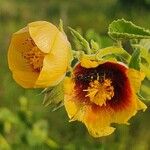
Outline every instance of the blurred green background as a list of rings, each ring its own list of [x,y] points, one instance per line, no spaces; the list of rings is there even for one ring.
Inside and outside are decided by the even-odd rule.
[[[145,113],[139,113],[130,120],[131,124],[130,126],[122,125],[114,125],[117,127],[116,132],[111,135],[110,136],[96,139],[92,138],[88,133],[83,124],[76,122],[69,123],[67,115],[63,108],[53,112],[50,107],[44,107],[42,104],[43,95],[39,95],[40,90],[25,90],[16,84],[12,77],[7,64],[7,51],[12,33],[23,27],[29,22],[40,20],[46,20],[58,25],[60,17],[64,21],[64,25],[80,29],[89,36],[93,31],[97,32],[97,38],[102,46],[105,47],[111,45],[112,43],[107,34],[108,24],[115,19],[120,18],[124,18],[132,21],[136,24],[148,28],[150,27],[150,0],[73,0],[5,0],[0,0],[0,82],[0,150],[49,150],[53,149],[68,150],[144,150],[150,150],[150,111],[148,108]],[[67,27],[65,32],[68,32]]]

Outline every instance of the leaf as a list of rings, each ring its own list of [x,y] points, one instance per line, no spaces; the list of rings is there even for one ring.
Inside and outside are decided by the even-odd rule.
[[[148,49],[142,48],[141,49],[141,66],[140,64],[141,68],[141,71],[143,71],[148,79],[150,80],[150,52],[149,54]]]
[[[140,63],[140,67],[141,71],[145,73],[146,77],[150,80],[150,50],[149,52],[150,48],[150,40],[148,39],[144,39],[142,40],[138,43],[134,44],[132,44],[133,48],[138,48],[140,51],[140,59],[141,59]]]
[[[61,82],[57,85],[54,87],[47,88],[44,92],[45,94],[43,102],[43,105],[46,106],[52,105],[53,106],[53,110],[57,110],[59,107],[63,106],[64,94],[64,92],[63,81]]]
[[[140,59],[141,55],[140,57],[140,49],[139,48],[135,50],[134,51],[130,60],[129,67],[129,68],[133,68],[137,70],[140,70],[141,57]]]
[[[142,39],[141,41],[140,39],[139,45],[148,50],[149,52],[150,48],[150,39]]]
[[[120,19],[113,21],[109,26],[109,28],[108,33],[111,38],[116,40],[129,39],[145,39],[150,38],[150,30],[147,30],[141,27],[134,24],[130,21],[126,21],[125,19]]]
[[[148,101],[150,101],[150,91],[149,93],[150,89],[150,79],[149,81],[146,77],[142,83],[140,92],[142,96],[143,100]],[[142,100],[142,99],[141,98],[141,100]]]
[[[77,39],[79,44],[81,44],[82,48],[83,46],[83,51],[88,54],[91,54],[91,51],[90,46],[88,42],[85,38],[82,37],[82,35],[70,27],[69,28],[74,38]]]
[[[93,52],[93,53],[98,52],[96,51],[100,49],[100,48],[98,43],[93,40],[90,41],[91,48]]]
[[[142,96],[141,93],[138,92],[137,95],[140,100],[145,101],[149,101],[149,100]]]
[[[131,55],[127,53],[124,49],[120,47],[112,46],[113,47],[109,47],[102,49],[99,50],[96,55],[96,59],[100,60],[101,59],[108,59],[108,57],[111,58],[116,58],[116,59],[125,63],[129,63],[127,62],[129,61],[131,56],[129,56]]]

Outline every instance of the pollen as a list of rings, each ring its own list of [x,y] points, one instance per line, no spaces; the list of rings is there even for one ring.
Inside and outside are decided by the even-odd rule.
[[[33,43],[33,41],[29,40],[26,42],[31,42],[31,43],[28,43],[28,47],[29,45],[30,44],[30,47],[26,50],[22,52],[22,55],[26,62],[33,70],[33,71],[40,72],[43,66],[44,53],[40,51],[38,47]]]
[[[114,86],[113,88],[111,79],[104,79],[101,83],[99,80],[95,80],[90,82],[89,85],[88,89],[84,90],[85,92],[86,90],[87,94],[85,97],[89,97],[91,102],[92,102],[98,105],[103,106],[101,105],[106,105],[106,101],[111,100],[114,95]]]

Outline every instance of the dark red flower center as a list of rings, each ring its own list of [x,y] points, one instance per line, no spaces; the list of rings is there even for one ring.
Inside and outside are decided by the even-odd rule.
[[[103,64],[101,64],[95,68],[85,68],[83,67],[79,64],[77,65],[74,71],[75,91],[75,95],[76,99],[82,102],[89,103],[93,103],[100,106],[105,105],[109,105],[112,107],[117,107],[121,104],[122,106],[128,104],[130,101],[130,99],[132,92],[129,80],[126,74],[127,68],[123,65],[116,63],[111,62],[107,62]]]

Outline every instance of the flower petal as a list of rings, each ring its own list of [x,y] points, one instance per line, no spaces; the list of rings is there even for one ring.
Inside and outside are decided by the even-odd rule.
[[[37,79],[39,75],[37,73],[33,72],[29,72],[24,70],[25,71],[13,71],[13,77],[17,83],[21,85],[22,87],[27,88],[33,88]]]
[[[80,118],[82,118],[80,114],[80,112],[82,108],[82,104],[77,102],[77,101],[74,100],[74,95],[73,97],[74,93],[73,91],[74,87],[74,82],[70,79],[72,78],[66,77],[64,81],[64,89],[65,93],[64,104],[69,117],[71,120],[72,121],[79,120],[83,120]],[[81,114],[83,115],[82,112]]]
[[[13,74],[13,78],[14,78],[16,82],[23,86],[24,88],[28,88],[33,87],[33,86],[35,82],[38,77],[39,74],[32,71],[30,66],[26,63],[22,56],[22,51],[24,51],[30,47],[30,45],[29,44],[25,45],[22,44],[29,38],[29,34],[25,28],[15,33],[12,38],[8,52],[8,61],[9,67]],[[26,82],[27,81],[29,82]]]
[[[145,77],[144,73],[141,72],[133,69],[128,69],[127,75],[128,75],[130,81],[132,86],[137,94],[138,90],[139,91],[141,84],[141,82]]]
[[[60,32],[54,25],[48,22],[44,21],[35,21],[37,22],[33,22],[28,24],[29,30],[30,35],[33,40],[37,46],[41,51],[45,53],[49,53],[52,48],[55,41],[56,35],[57,37],[58,32]]]
[[[83,55],[83,58],[81,60],[81,66],[87,68],[93,68],[97,67],[100,63],[96,61],[93,61],[87,58],[86,59]]]
[[[83,104],[79,101],[75,100],[74,93],[73,88],[74,90],[74,85],[73,81],[69,78],[66,78],[65,83],[64,81],[65,87],[65,95],[64,104],[69,117],[71,120],[72,121],[78,120],[84,123],[88,129],[89,132],[92,136],[97,137],[105,136],[110,134],[116,129],[112,127],[110,127],[110,123],[112,122],[111,115],[113,114],[112,109],[108,109],[105,107],[93,107],[97,105],[87,105]]]
[[[114,114],[112,115],[113,121],[113,123],[126,124],[128,124],[128,120],[133,116],[136,114],[137,110],[137,102],[133,95],[130,95],[132,96],[128,99],[128,103],[127,103],[122,106],[119,107],[121,108],[115,109],[114,110]]]
[[[113,111],[110,109],[103,107],[98,107],[98,109],[93,106],[88,106],[85,111],[85,115],[83,121],[85,124],[90,134],[94,137],[100,137],[109,135],[113,133],[115,129],[116,128],[111,127],[110,125],[112,122],[112,117]]]
[[[40,73],[39,78],[38,78],[35,86],[38,87],[48,87],[49,85],[53,86],[59,83],[64,77],[67,70],[70,59],[70,45],[66,37],[60,32],[57,35],[51,51],[49,54],[45,55],[45,57],[43,63],[43,67]]]
[[[74,100],[70,98],[69,100],[68,97],[65,97],[65,99],[64,104],[69,117],[71,120],[72,121],[78,120],[79,121],[83,122],[86,126],[90,134],[94,137],[99,137],[108,135],[112,133],[115,129],[116,128],[110,127],[111,119],[111,112],[107,112],[109,111],[107,109],[103,109],[95,110],[90,105],[88,106],[80,104]]]
[[[95,68],[97,62],[85,59],[85,60],[81,59],[81,66],[80,63],[75,67],[73,78],[69,79],[67,84],[64,85],[68,88],[65,88],[65,107],[71,120],[72,121],[79,120],[85,124],[89,132],[92,136],[97,137],[106,136],[114,132],[115,128],[111,127],[111,123],[128,124],[129,119],[137,113],[137,111],[142,109],[145,110],[147,105],[138,100],[135,90],[138,91],[140,87],[140,83],[144,77],[142,73],[130,68],[129,72],[127,67],[119,63],[111,62],[99,62],[103,65],[99,65],[97,71]],[[103,75],[103,72],[105,72],[105,78],[109,77],[112,81],[112,83],[115,89],[115,93],[112,99],[106,102],[106,105],[102,105],[102,106],[94,104],[90,99],[86,99],[86,90],[89,85],[88,83],[93,79],[98,77],[94,74],[95,72]],[[70,87],[69,89],[69,85],[71,85]]]

